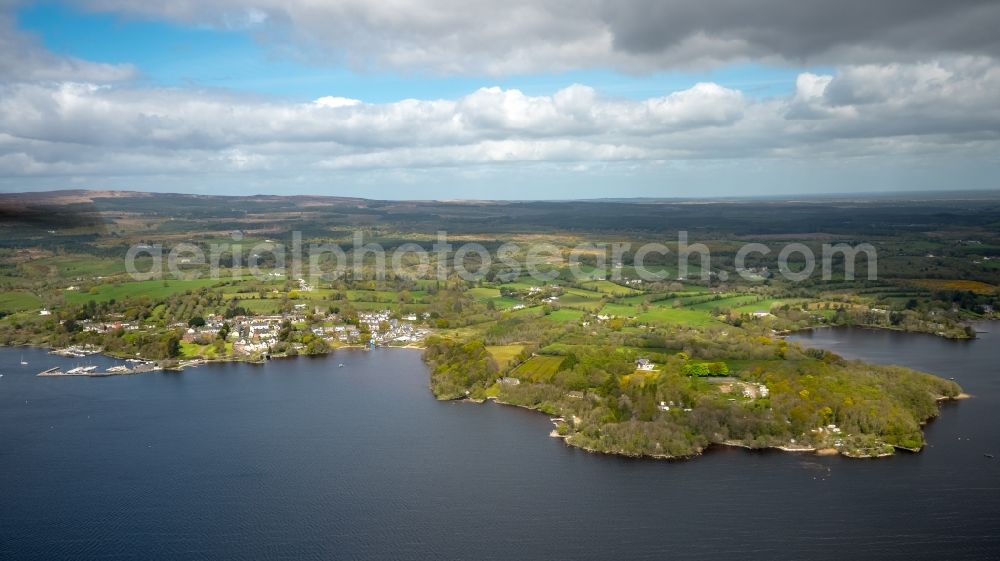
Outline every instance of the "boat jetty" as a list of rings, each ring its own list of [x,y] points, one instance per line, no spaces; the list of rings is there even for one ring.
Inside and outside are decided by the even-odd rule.
[[[55,367],[39,372],[36,376],[77,376],[100,377],[116,375],[125,375],[136,374],[160,370],[160,366],[153,362],[139,362],[131,366],[112,366],[103,371],[98,371],[98,366],[80,366],[64,371],[59,367]]]

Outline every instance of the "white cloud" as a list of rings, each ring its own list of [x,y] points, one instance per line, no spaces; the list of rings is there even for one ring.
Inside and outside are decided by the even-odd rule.
[[[263,181],[271,175],[319,178],[331,173],[380,174],[393,170],[408,178],[421,169],[446,167],[471,173],[516,163],[588,170],[605,163],[620,170],[655,170],[665,162],[794,160],[799,161],[893,155],[965,154],[990,159],[1000,152],[1000,108],[993,97],[1000,88],[1000,68],[992,58],[963,56],[912,64],[844,66],[832,75],[801,74],[791,96],[759,100],[713,83],[699,83],[687,89],[641,100],[606,97],[591,87],[575,84],[546,96],[495,87],[482,88],[457,99],[407,100],[379,104],[330,95],[305,103],[285,103],[223,92],[71,82],[29,82],[0,84],[0,175],[6,178],[88,176],[98,178],[127,175],[195,176],[236,175]]]
[[[625,137],[634,134],[666,133],[734,122],[738,119],[744,103],[739,92],[706,83],[665,97],[639,101],[600,98],[591,89],[575,85],[552,96],[528,96],[519,91],[485,87],[457,100],[406,100],[384,104],[367,104],[343,98],[325,97],[308,104],[277,104],[222,94],[170,89],[115,88],[65,82],[60,84],[12,84],[3,87],[0,108],[3,131],[13,136],[51,142],[68,142],[113,148],[212,149],[277,142],[307,144],[332,143],[362,151],[386,147],[469,143],[479,140],[594,135],[617,131]]]
[[[360,100],[342,97],[332,96],[325,96],[315,99],[313,103],[318,106],[328,108],[332,108],[349,107],[361,104]]]

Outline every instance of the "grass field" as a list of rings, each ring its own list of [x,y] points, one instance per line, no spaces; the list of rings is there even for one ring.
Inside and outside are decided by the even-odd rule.
[[[207,278],[208,279],[180,280],[173,279],[167,280],[160,280],[138,281],[102,285],[87,291],[65,291],[66,302],[73,304],[82,304],[92,300],[99,302],[105,302],[113,299],[118,300],[145,296],[153,300],[163,299],[177,293],[181,293],[187,290],[195,290],[220,284],[224,280]]]
[[[524,302],[515,298],[505,297],[501,297],[490,300],[493,304],[496,309],[501,310],[507,310],[515,306],[520,305],[525,305]]]
[[[467,294],[477,300],[485,301],[497,298],[500,298],[500,290],[496,288],[476,287],[468,290]]]
[[[603,295],[601,293],[573,288],[566,288],[563,292],[559,299],[560,305],[581,309],[592,312],[601,308]]]
[[[508,311],[509,317],[536,318],[542,315],[542,307],[538,305],[528,307],[517,310]]]
[[[0,293],[0,312],[10,313],[41,308],[41,300],[33,294],[26,292],[17,291],[15,292],[6,292]]]
[[[91,278],[97,276],[109,276],[126,272],[124,259],[99,259],[91,256],[61,255],[32,261],[29,267],[35,270],[45,269],[49,272],[55,272],[57,276],[64,278]],[[141,262],[137,262],[138,270],[145,270]]]
[[[632,305],[626,305],[609,303],[599,310],[601,314],[624,318],[637,316],[639,312],[638,306]]]
[[[283,305],[283,301],[275,299],[249,299],[245,300],[240,300],[239,305],[253,313],[260,314],[273,314],[279,312]]]
[[[596,300],[601,300],[605,295],[596,291],[580,289],[571,287],[563,288],[563,297],[572,295],[583,299]]]
[[[760,310],[765,311],[769,311],[773,308],[782,306],[786,304],[790,305],[794,305],[802,303],[803,299],[765,299],[758,302],[737,307],[732,310],[738,313],[752,313]]]
[[[574,297],[560,298],[560,305],[567,308],[572,308],[594,313],[601,309],[603,304],[601,301],[583,300]]]
[[[499,310],[505,310],[520,304],[525,304],[519,299],[508,297],[504,297],[500,295],[500,290],[495,288],[478,287],[470,289],[467,293],[475,299],[481,302],[492,302],[494,307]]]
[[[613,282],[605,280],[600,280],[596,281],[590,281],[583,283],[583,286],[588,289],[615,296],[631,296],[641,293],[638,290],[617,284]]]
[[[734,296],[724,297],[717,300],[710,300],[703,302],[696,303],[685,306],[688,309],[709,312],[716,308],[728,308],[730,309],[750,304],[758,297],[750,295],[738,295]]]
[[[565,357],[559,356],[537,355],[524,362],[512,371],[511,375],[520,379],[535,382],[542,382],[550,380],[558,371]]]
[[[516,356],[524,349],[524,345],[516,344],[511,345],[489,346],[485,347],[501,369],[505,368],[515,356]]]
[[[544,347],[541,351],[548,353],[567,354],[573,352],[578,352],[582,353],[592,348],[592,346],[583,344],[569,343],[559,341],[550,344]]]
[[[719,323],[707,310],[693,309],[684,307],[674,308],[670,304],[662,305],[651,305],[644,312],[640,307],[636,306],[617,304],[607,304],[600,310],[601,314],[622,318],[635,318],[641,322],[653,324],[682,324],[694,326],[705,326]]]
[[[573,309],[564,308],[562,309],[556,310],[545,316],[546,319],[557,322],[570,322],[579,321],[585,313],[581,311]]]
[[[190,343],[182,342],[180,345],[180,356],[182,359],[201,358],[216,358],[217,352],[212,344],[203,345],[195,343]],[[227,353],[232,353],[232,343],[226,342]]]
[[[648,309],[650,310],[641,313],[637,316],[637,320],[648,323],[680,324],[697,327],[701,327],[721,323],[711,315],[709,312],[701,310],[694,310],[687,308],[677,308],[653,306]]]

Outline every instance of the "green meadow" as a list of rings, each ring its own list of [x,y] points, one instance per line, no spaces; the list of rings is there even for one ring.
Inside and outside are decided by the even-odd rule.
[[[536,355],[521,364],[511,372],[512,376],[526,381],[541,382],[550,380],[559,370],[566,357],[561,356],[541,355]]]
[[[119,301],[130,298],[147,297],[152,300],[163,299],[175,294],[197,289],[221,285],[227,280],[219,279],[203,278],[205,279],[179,280],[175,279],[121,282],[117,282],[93,287],[85,291],[64,291],[66,303],[75,304],[84,304],[91,300],[96,302]]]

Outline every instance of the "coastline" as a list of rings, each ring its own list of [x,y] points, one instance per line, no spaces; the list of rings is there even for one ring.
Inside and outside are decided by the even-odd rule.
[[[592,453],[637,459],[642,458],[657,460],[688,460],[702,455],[715,446],[739,448],[749,451],[775,450],[794,454],[811,453],[816,456],[840,456],[853,459],[874,459],[894,456],[893,450],[902,450],[913,453],[919,453],[923,448],[911,448],[895,445],[884,444],[884,451],[875,453],[861,453],[830,446],[817,446],[788,443],[757,447],[750,446],[738,440],[729,440],[711,444],[691,454],[683,455],[628,453],[623,451],[603,450],[581,444],[573,440],[574,433],[560,434],[557,429],[559,423],[565,423],[564,417],[555,417],[537,408],[510,403],[493,396],[482,399],[476,399],[466,396],[449,399],[441,399],[433,394],[433,389],[429,387],[434,398],[439,401],[465,402],[480,405],[490,401],[499,405],[518,408],[546,415],[554,427],[549,433],[548,437],[560,439],[568,446]],[[973,398],[972,395],[963,392],[954,397],[940,396],[936,397],[936,402],[955,401]],[[921,421],[922,426],[938,416],[935,415]]]
[[[569,446],[590,452],[624,457],[675,460],[690,459],[701,455],[713,446],[722,446],[742,448],[748,450],[765,450],[772,449],[784,452],[797,453],[809,452],[819,456],[839,455],[851,458],[876,458],[892,456],[892,452],[883,452],[871,454],[859,454],[831,447],[818,447],[788,443],[757,447],[747,445],[737,440],[713,443],[690,454],[684,455],[631,453],[618,450],[604,450],[581,444],[574,439],[575,433],[560,434],[555,429],[548,433],[550,437],[560,438]],[[88,374],[49,374],[41,373],[37,375],[59,377],[106,377],[120,375],[132,375],[156,371],[181,371],[187,368],[195,368],[205,364],[239,362],[263,364],[273,359],[283,359],[301,356],[328,357],[335,355],[337,350],[372,350],[368,345],[344,345],[332,348],[324,352],[311,355],[275,355],[263,360],[251,360],[247,357],[229,357],[222,359],[193,359],[179,361],[176,365],[165,367],[159,365],[139,372],[96,372]],[[432,397],[440,401],[466,401],[479,404],[490,401],[506,406],[516,407],[548,415],[553,423],[566,421],[537,408],[506,402],[495,396],[477,399],[466,396],[450,399],[439,399],[433,392],[433,388],[429,387]],[[955,396],[936,396],[935,400],[939,402],[969,399],[972,395],[963,392]],[[424,346],[410,344],[398,346],[390,345],[375,348],[390,349],[423,350]],[[22,344],[8,347],[24,347],[53,350],[51,346]],[[122,357],[101,351],[94,353],[117,360],[126,360]],[[895,446],[890,447],[916,453],[921,450]],[[921,421],[922,425],[934,418],[933,416]]]
[[[140,356],[130,356],[112,353],[101,350],[90,353],[114,360],[123,361],[138,360],[152,367],[131,369],[127,371],[95,371],[83,373],[70,373],[57,366],[40,371],[36,376],[49,377],[99,377],[128,376],[160,371],[178,372],[187,369],[209,364],[239,363],[256,364],[265,364],[270,361],[304,356],[315,357],[327,357],[335,355],[337,350],[355,350],[368,351],[373,349],[366,345],[343,345],[331,348],[324,352],[315,354],[271,355],[265,359],[246,357],[173,359],[162,360],[150,359]],[[49,354],[65,358],[70,358],[57,353],[62,349],[42,344],[21,343],[12,345],[0,345],[9,348],[26,348],[44,350]],[[374,348],[382,349],[424,350],[424,346],[409,344],[405,345],[389,345]],[[164,365],[173,361],[177,364]]]

